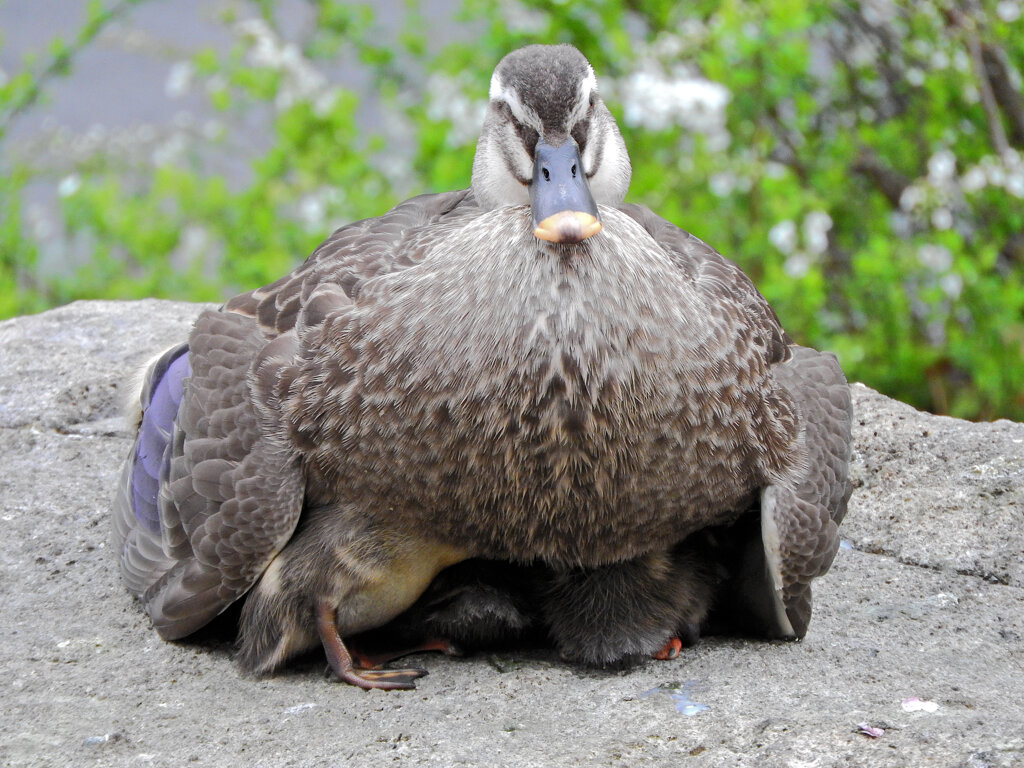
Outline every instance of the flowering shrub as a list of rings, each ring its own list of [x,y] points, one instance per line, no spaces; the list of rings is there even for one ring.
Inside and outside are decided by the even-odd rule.
[[[849,376],[922,408],[975,418],[1024,417],[1024,106],[1021,94],[1024,40],[1021,0],[965,4],[944,0],[801,3],[790,0],[558,4],[464,1],[463,15],[475,32],[464,41],[433,51],[418,13],[410,10],[401,31],[384,35],[367,8],[321,0],[308,0],[316,19],[303,39],[286,43],[269,1],[257,16],[226,20],[238,42],[225,56],[208,52],[172,67],[168,95],[204,91],[221,116],[213,125],[182,127],[137,161],[96,151],[83,156],[58,188],[64,237],[58,241],[66,263],[82,265],[73,275],[43,275],[36,267],[45,245],[19,207],[33,168],[4,164],[0,189],[0,314],[30,311],[79,297],[170,296],[209,300],[271,280],[299,261],[336,225],[381,211],[409,194],[465,187],[492,67],[506,51],[530,42],[573,42],[594,64],[603,94],[620,122],[635,167],[630,196],[715,246],[746,269],[797,341],[837,352]],[[356,123],[357,97],[334,83],[337,61],[357,61],[375,83],[380,132],[366,132]],[[23,103],[33,80],[18,76],[0,86],[0,132],[11,106]],[[237,151],[240,126],[269,120],[270,139],[256,154]],[[226,183],[223,168],[233,156],[249,163],[244,182]]]

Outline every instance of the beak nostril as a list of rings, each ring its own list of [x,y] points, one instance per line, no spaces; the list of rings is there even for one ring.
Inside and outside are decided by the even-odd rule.
[[[573,164],[571,168],[571,173],[573,178],[575,178],[577,174],[577,168],[576,164]]]
[[[550,181],[550,174],[548,169],[546,168],[542,168],[542,173],[545,180],[546,181]]]

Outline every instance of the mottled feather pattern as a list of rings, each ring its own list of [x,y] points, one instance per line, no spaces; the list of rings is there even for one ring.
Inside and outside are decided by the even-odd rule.
[[[424,248],[424,240],[437,237],[436,225],[446,218],[458,218],[460,203],[468,213],[476,210],[469,190],[418,196],[406,201],[379,217],[358,221],[340,228],[321,244],[300,267],[267,286],[235,297],[225,305],[227,310],[257,318],[262,332],[270,338],[293,328],[301,310],[315,291],[325,284],[338,286],[350,297],[354,296],[363,281],[413,265]]]
[[[661,252],[656,242],[611,209],[605,215],[620,224],[621,239],[601,238],[574,258],[550,258],[513,215],[475,216],[470,224],[447,233],[443,255],[427,251],[416,267],[363,282],[355,306],[342,302],[306,340],[285,412],[296,444],[308,448],[307,460],[316,473],[317,500],[324,503],[373,498],[396,513],[426,518],[442,537],[473,541],[482,556],[519,559],[540,557],[567,565],[596,564],[634,555],[655,535],[682,538],[692,530],[737,514],[759,483],[790,465],[797,440],[788,395],[780,390],[766,400],[760,389],[770,383],[769,362],[741,329],[747,317],[739,302],[723,303],[697,273],[688,280],[668,253],[652,260],[640,253]],[[594,325],[611,306],[631,322]],[[724,464],[714,477],[696,469],[713,456]],[[731,265],[715,266],[728,276]],[[536,268],[542,258],[551,269]]]

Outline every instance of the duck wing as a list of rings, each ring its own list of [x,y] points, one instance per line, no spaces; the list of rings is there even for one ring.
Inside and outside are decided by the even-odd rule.
[[[113,508],[115,543],[121,557],[121,569],[129,590],[140,597],[157,630],[166,640],[183,637],[202,627],[247,591],[291,536],[301,510],[305,483],[298,463],[272,423],[255,408],[250,389],[250,370],[267,343],[252,319],[228,312],[208,311],[199,316],[185,352],[180,347],[162,356],[147,372],[143,393],[143,416],[138,437],[127,460]]]
[[[301,515],[307,482],[282,417],[281,400],[289,385],[299,347],[298,332],[314,332],[327,314],[344,313],[364,280],[415,264],[425,251],[434,225],[461,205],[460,211],[476,210],[468,191],[415,197],[379,217],[354,223],[337,230],[299,268],[268,286],[236,296],[218,310],[201,314],[187,342],[160,355],[144,373],[139,430],[122,472],[112,511],[113,543],[128,590],[140,597],[160,634],[167,639],[181,638],[197,630],[247,592],[291,537]]]
[[[791,394],[799,408],[805,432],[807,459],[805,466],[794,469],[788,477],[763,489],[760,507],[760,542],[764,557],[764,569],[748,569],[748,582],[743,589],[752,595],[769,593],[771,600],[749,606],[764,635],[797,638],[805,636],[811,613],[811,580],[827,572],[836,554],[839,543],[838,525],[845,515],[852,486],[849,475],[851,447],[852,403],[848,385],[837,360],[833,354],[793,345],[791,359],[777,367],[776,377]]]

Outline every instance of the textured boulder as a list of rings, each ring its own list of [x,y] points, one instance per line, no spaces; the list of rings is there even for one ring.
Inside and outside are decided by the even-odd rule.
[[[672,662],[651,662],[621,673],[574,669],[544,651],[520,651],[455,660],[432,655],[417,661],[432,671],[412,693],[364,692],[323,679],[323,658],[310,655],[278,677],[258,681],[240,677],[230,660],[230,643],[214,633],[181,645],[161,642],[120,583],[114,555],[107,548],[109,504],[130,437],[119,414],[136,370],[153,354],[183,338],[200,305],[147,301],[126,303],[85,302],[0,324],[0,662],[4,671],[4,716],[0,721],[0,765],[332,765],[377,766],[381,764],[523,766],[569,765],[822,766],[1012,766],[1024,761],[1024,579],[1024,424],[976,424],[925,414],[854,384],[855,490],[843,528],[844,544],[830,573],[815,583],[815,612],[806,640],[789,644],[710,637]]]

